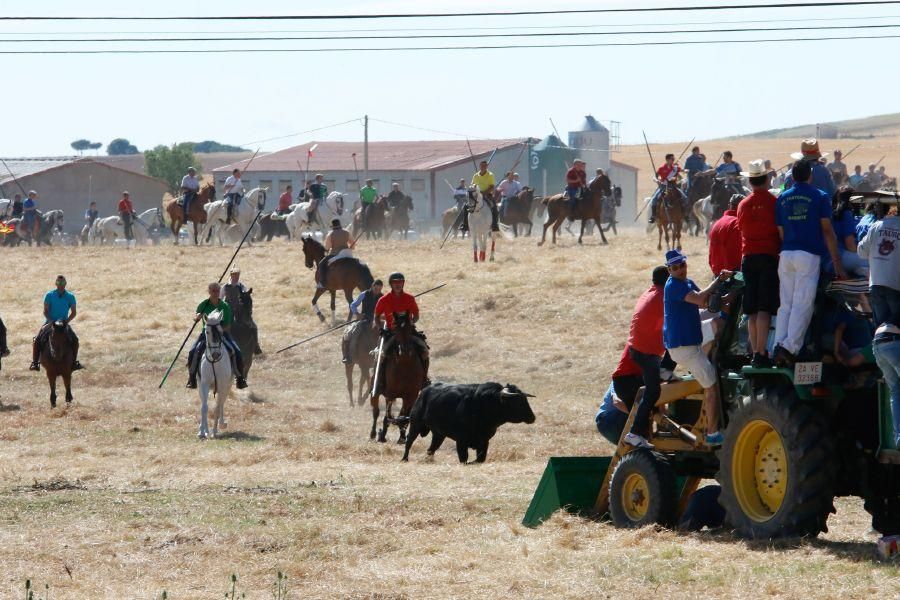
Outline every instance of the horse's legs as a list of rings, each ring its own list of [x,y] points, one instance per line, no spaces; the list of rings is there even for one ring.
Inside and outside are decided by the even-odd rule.
[[[495,259],[494,255],[495,253],[495,241],[492,236],[491,239],[490,260],[493,263]]]
[[[476,264],[478,261],[478,241],[477,236],[473,235],[471,235],[472,244],[473,248],[473,259]]]
[[[661,248],[663,233],[663,228],[662,221],[658,219],[657,221],[658,235],[659,233],[657,250],[661,252]]]
[[[73,399],[73,396],[71,392],[71,371],[62,373],[62,377],[65,389],[66,395],[66,402],[71,403]]]
[[[51,373],[51,369],[46,369],[48,379],[50,388],[50,402],[51,408],[55,408],[57,399],[56,388],[56,373]]]
[[[577,242],[581,246],[583,242],[583,236],[585,228],[586,220],[587,219],[581,219],[580,224],[581,222],[580,230]]]
[[[370,433],[370,440],[376,440],[376,430],[377,422],[379,415],[379,402],[380,396],[376,394],[371,398],[370,402],[372,410],[372,414],[373,418],[372,425]]]
[[[379,442],[384,443],[386,442],[386,434],[389,426],[389,422],[392,418],[392,405],[394,400],[389,398],[385,397],[386,405],[386,410],[383,419],[382,423],[382,427],[379,433],[378,440]]]
[[[348,307],[348,315],[346,320],[349,321],[352,319],[352,312],[349,307],[352,303],[353,299],[353,288],[345,288],[344,291],[345,297]]]
[[[599,230],[601,238],[601,243],[606,246],[608,243],[603,230],[602,223],[602,212],[598,212],[594,217],[594,220],[598,230]]]
[[[351,408],[353,405],[353,363],[349,362],[344,364],[345,369],[346,385],[348,393],[349,401]]]
[[[552,243],[555,245],[557,242],[557,235],[565,219],[564,217],[560,216],[554,224],[552,234]]]
[[[200,422],[198,435],[201,439],[205,439],[208,435],[208,397],[210,390],[208,384],[201,381],[199,388],[200,400],[201,404],[200,409]]]
[[[548,218],[548,220],[543,224],[543,228],[542,239],[538,244],[540,246],[544,244],[546,240],[546,235],[547,231],[550,227],[554,225],[554,221]],[[554,244],[555,242],[555,231],[554,233]]]
[[[317,301],[326,290],[323,288],[317,288],[312,301],[312,305],[314,309],[315,314],[319,317],[320,321],[324,323],[325,319],[317,305]]]
[[[331,290],[330,292],[331,300],[330,304],[332,320],[332,324],[336,324],[336,318],[335,314],[336,308],[336,290]]]
[[[372,375],[371,376],[370,368],[365,367],[361,364],[359,365],[360,373],[360,377],[358,391],[358,405],[362,405],[364,401],[364,396],[366,382],[367,383],[371,384],[370,380]]]

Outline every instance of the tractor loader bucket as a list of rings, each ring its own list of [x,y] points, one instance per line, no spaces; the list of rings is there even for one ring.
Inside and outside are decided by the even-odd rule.
[[[583,516],[591,516],[603,481],[613,457],[551,457],[536,490],[522,522],[527,527],[536,527],[553,513],[561,508],[571,513]]]

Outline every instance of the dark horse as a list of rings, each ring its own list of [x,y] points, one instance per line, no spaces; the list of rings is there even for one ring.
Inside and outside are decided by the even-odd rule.
[[[30,246],[34,242],[39,246],[44,245],[51,246],[51,238],[54,231],[62,233],[64,225],[64,215],[62,210],[51,210],[44,213],[40,211],[36,211],[35,218],[39,225],[37,236],[33,236],[33,232],[24,230],[21,218],[10,219],[7,223],[13,230],[11,233],[7,234],[4,241],[4,245],[9,246],[17,246],[24,241]]]
[[[66,330],[66,324],[61,321],[55,321],[51,326],[49,339],[42,349],[40,357],[40,363],[44,367],[50,387],[50,402],[51,408],[55,408],[57,399],[56,388],[56,381],[58,377],[62,377],[66,393],[66,402],[70,403],[73,399],[71,391],[71,378],[73,362],[73,348]]]
[[[390,350],[385,352],[381,359],[381,368],[384,374],[373,382],[374,389],[371,400],[373,418],[370,439],[375,439],[377,422],[380,413],[379,406],[379,399],[382,394],[385,398],[386,410],[381,429],[378,433],[378,442],[385,442],[389,424],[396,424],[400,430],[399,443],[405,443],[408,418],[415,400],[425,384],[426,372],[414,340],[415,332],[413,325],[406,315],[394,314],[395,326],[393,341]],[[398,398],[402,400],[400,413],[395,420],[392,413],[393,402]]]
[[[385,239],[389,238],[391,233],[395,230],[402,235],[402,239],[407,239],[410,226],[410,213],[414,208],[412,198],[407,195],[403,195],[403,198],[390,208],[388,224],[385,231]]]
[[[532,232],[533,224],[530,217],[534,195],[534,189],[525,186],[515,197],[508,198],[506,206],[500,217],[500,222],[505,225],[511,227],[515,237],[518,237],[518,225],[528,225],[526,236],[530,236]]]
[[[358,402],[361,406],[364,401],[364,389],[371,389],[371,378],[371,371],[374,365],[374,359],[371,353],[377,346],[378,338],[377,332],[373,330],[371,321],[367,319],[352,322],[347,328],[344,335],[349,346],[349,361],[344,363],[347,388],[350,405],[353,406],[353,373],[354,365],[358,366],[360,373],[360,377],[358,385]]]
[[[364,212],[362,207],[359,207],[355,210],[352,228],[352,233],[355,239],[361,232],[365,232],[366,239],[379,239],[386,236],[386,226],[387,222],[386,215],[386,200],[384,196],[378,196],[363,216]]]
[[[252,294],[252,288],[242,291],[235,287],[229,285],[224,288],[227,301],[232,310],[233,318],[230,333],[232,338],[240,349],[243,357],[243,371],[241,375],[246,378],[252,365],[254,355],[259,354],[258,331],[252,316],[253,307]]]
[[[602,174],[592,180],[573,212],[570,200],[565,194],[557,194],[541,201],[547,206],[548,218],[544,225],[542,239],[537,245],[543,245],[546,239],[546,231],[553,226],[552,241],[555,245],[558,231],[566,219],[581,221],[581,227],[577,243],[581,245],[586,221],[592,219],[599,224],[603,222],[602,215],[603,197],[612,195],[611,182],[608,176]],[[598,227],[602,241],[605,246],[608,242],[601,227]]]
[[[206,183],[201,186],[200,191],[191,203],[188,218],[194,225],[194,244],[199,246],[199,226],[207,222],[206,204],[215,200],[216,192],[214,185]],[[163,207],[170,220],[175,245],[179,243],[179,232],[181,227],[185,222],[183,206],[181,203],[182,199],[174,197],[164,203]]]
[[[271,242],[274,237],[285,237],[290,238],[290,233],[287,228],[285,220],[274,212],[262,213],[259,222],[259,231],[254,241],[264,241]]]
[[[332,321],[335,321],[336,290],[343,290],[348,306],[348,321],[352,318],[352,314],[349,310],[349,305],[353,299],[353,291],[355,287],[362,291],[372,286],[374,279],[368,266],[355,258],[348,257],[336,260],[329,264],[324,288],[318,286],[312,300],[313,309],[323,323],[325,319],[317,305],[318,299],[327,291],[331,293],[331,303]],[[310,269],[318,268],[319,264],[325,257],[326,252],[323,245],[310,236],[303,236],[303,249],[306,267]]]
[[[698,220],[694,212],[693,208],[697,202],[710,195],[715,173],[712,169],[708,171],[694,174],[691,178],[691,182],[687,192],[689,208],[685,216],[685,223],[690,234],[694,236],[698,236],[702,227],[702,223]]]
[[[750,191],[745,189],[739,180],[735,181],[724,178],[716,178],[711,187],[710,192],[710,202],[713,213],[712,216],[712,222],[714,222],[722,217],[729,204],[731,198],[735,193],[745,197]]]
[[[674,248],[681,249],[681,235],[683,223],[685,219],[683,201],[679,189],[674,182],[668,181],[661,199],[657,206],[656,222],[659,234],[657,250],[661,250],[662,237],[665,235],[667,250]],[[671,232],[671,247],[670,244],[670,230]]]

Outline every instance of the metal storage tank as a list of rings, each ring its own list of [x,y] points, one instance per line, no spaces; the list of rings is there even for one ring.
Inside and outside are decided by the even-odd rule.
[[[577,157],[585,161],[587,173],[592,176],[596,168],[603,168],[606,173],[609,169],[610,153],[610,131],[592,116],[587,114],[579,130],[569,132],[569,146],[577,152]]]
[[[561,193],[565,187],[565,178],[566,172],[578,155],[555,135],[551,134],[531,148],[529,160],[530,164],[530,173],[529,182],[539,195],[546,196]]]

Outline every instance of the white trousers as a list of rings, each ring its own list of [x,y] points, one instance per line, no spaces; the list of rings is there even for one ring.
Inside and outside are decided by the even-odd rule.
[[[780,307],[777,314],[776,325],[775,342],[793,354],[797,354],[802,347],[805,335],[812,317],[820,270],[820,257],[804,251],[781,251],[778,272],[780,283]]]

